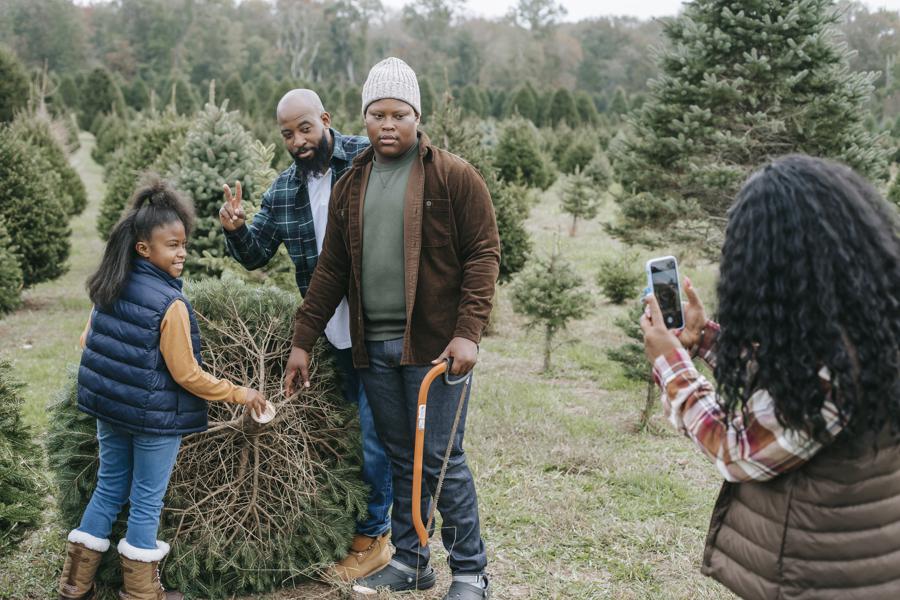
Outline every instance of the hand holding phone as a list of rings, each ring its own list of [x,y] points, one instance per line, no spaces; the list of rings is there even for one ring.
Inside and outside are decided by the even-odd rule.
[[[685,325],[680,278],[677,265],[677,260],[672,255],[648,260],[645,267],[648,279],[648,285],[652,294],[656,297],[663,319],[663,323],[667,329],[682,329]]]

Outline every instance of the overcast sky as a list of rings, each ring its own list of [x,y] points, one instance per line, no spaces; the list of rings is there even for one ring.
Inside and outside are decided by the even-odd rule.
[[[565,20],[578,20],[591,17],[610,15],[628,15],[642,18],[675,15],[683,2],[680,0],[560,0],[568,12]],[[510,7],[516,4],[516,0],[467,0],[467,10],[471,15],[479,14],[489,17],[501,16],[509,11]],[[884,7],[894,10],[900,10],[900,0],[863,0],[863,3],[873,9]],[[401,7],[410,0],[382,0],[387,6]]]

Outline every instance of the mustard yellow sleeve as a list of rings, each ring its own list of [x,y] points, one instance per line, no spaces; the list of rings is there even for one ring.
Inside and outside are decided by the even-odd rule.
[[[84,330],[80,338],[80,345],[83,350],[86,346],[86,342],[88,334],[90,330],[92,319],[93,309],[92,309],[88,319]]]
[[[222,401],[240,404],[244,404],[247,396],[247,388],[236,385],[225,379],[220,379],[203,370],[194,356],[190,333],[190,322],[187,308],[184,302],[177,300],[170,305],[161,323],[160,350],[167,367],[175,382],[192,394],[208,401]]]

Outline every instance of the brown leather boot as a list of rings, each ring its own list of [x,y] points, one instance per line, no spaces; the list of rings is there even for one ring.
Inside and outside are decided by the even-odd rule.
[[[327,577],[344,582],[348,582],[364,577],[381,569],[390,562],[392,555],[390,543],[390,532],[375,538],[359,534],[355,535],[347,556],[328,570]]]
[[[158,565],[161,560],[168,554],[170,547],[165,542],[157,541],[157,550],[139,549],[129,544],[123,538],[118,545],[123,575],[123,586],[118,595],[120,600],[184,600],[184,595],[177,591],[166,591],[161,584]]]
[[[105,552],[108,548],[110,543],[108,539],[97,538],[79,530],[72,530],[68,536],[66,557],[58,588],[59,600],[91,600],[94,596],[96,590],[94,580],[97,569]]]

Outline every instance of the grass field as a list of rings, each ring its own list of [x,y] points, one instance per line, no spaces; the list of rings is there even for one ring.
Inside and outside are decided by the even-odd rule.
[[[541,375],[541,337],[524,329],[522,319],[511,311],[506,289],[500,289],[493,334],[483,342],[467,427],[466,447],[478,487],[484,538],[487,542],[495,600],[540,599],[719,599],[732,597],[724,588],[698,574],[707,523],[720,480],[701,454],[656,415],[649,433],[633,432],[646,389],[625,379],[604,352],[625,340],[612,321],[626,309],[606,304],[593,281],[601,258],[624,250],[604,233],[600,222],[580,223],[578,237],[568,237],[569,218],[559,212],[555,188],[550,189],[533,210],[529,225],[538,252],[548,252],[556,235],[560,235],[561,250],[591,285],[596,305],[590,317],[572,326],[568,340],[555,354],[553,373]],[[46,428],[46,404],[65,376],[65,365],[78,359],[77,341],[90,307],[82,284],[103,250],[94,226],[103,187],[100,168],[90,158],[91,136],[83,135],[81,149],[72,159],[89,189],[90,205],[73,223],[73,252],[67,276],[27,291],[24,308],[0,321],[1,357],[11,360],[27,388],[26,420],[42,432]],[[63,536],[49,511],[46,526],[24,543],[17,553],[0,560],[0,599],[38,599],[51,598],[62,555]],[[344,591],[310,585],[260,597],[266,600],[347,597]],[[707,265],[686,263],[685,269],[706,296],[712,290],[714,271]],[[414,597],[432,600],[441,597],[449,580],[443,551],[435,547],[435,564],[442,576],[435,590]]]

